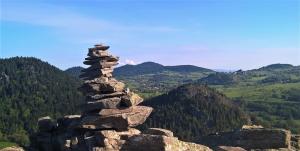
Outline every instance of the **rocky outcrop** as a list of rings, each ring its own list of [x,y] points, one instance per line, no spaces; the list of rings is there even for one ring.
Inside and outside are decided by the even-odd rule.
[[[201,145],[181,141],[174,137],[172,132],[167,130],[156,128],[152,128],[147,130],[142,133],[133,127],[143,124],[152,111],[152,107],[142,106],[138,106],[144,100],[138,95],[125,88],[125,84],[113,78],[112,74],[113,70],[113,66],[117,65],[120,58],[110,55],[108,51],[109,47],[99,44],[92,48],[89,48],[88,56],[83,63],[91,66],[85,69],[80,77],[85,80],[83,85],[79,89],[86,97],[86,103],[82,105],[82,115],[70,115],[54,120],[49,117],[44,117],[39,119],[38,124],[39,131],[35,135],[31,136],[31,150],[46,151],[144,151],[211,151],[208,147]]]
[[[12,146],[13,147],[7,147],[0,150],[2,151],[24,151],[24,149],[20,147]]]
[[[291,138],[291,145],[292,149],[296,150],[300,150],[300,135],[292,135]]]
[[[218,146],[233,146],[240,147],[247,150],[255,149],[256,150],[277,149],[281,148],[287,149],[291,149],[291,132],[287,130],[283,129],[270,129],[259,127],[249,127],[245,128],[245,126],[243,129],[231,132],[224,132],[204,137],[202,142],[207,145],[211,147],[215,148]]]

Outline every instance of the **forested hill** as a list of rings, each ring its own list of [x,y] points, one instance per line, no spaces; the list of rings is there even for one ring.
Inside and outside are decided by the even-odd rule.
[[[209,73],[213,73],[214,71],[212,70],[196,66],[190,65],[186,65],[168,66],[164,66],[160,64],[153,62],[146,62],[136,65],[126,65],[115,68],[114,72],[114,76],[120,77],[127,76],[136,76],[148,74],[155,74],[163,72],[172,72],[180,74],[186,73],[201,72],[205,73],[205,72]],[[72,67],[64,71],[71,75],[77,77],[79,76],[82,69],[85,69],[82,67]]]
[[[83,96],[76,90],[80,86],[80,82],[57,68],[49,64],[38,59],[25,57],[13,57],[15,58],[4,59],[0,59],[0,115],[0,140],[8,140],[22,144],[28,143],[28,133],[31,133],[36,127],[38,118],[44,116],[48,115],[54,118],[60,117],[67,114],[73,114],[79,111],[78,107],[83,101]]]
[[[209,87],[197,84],[187,84],[174,89],[167,93],[153,98],[146,101],[142,104],[155,108],[153,112],[144,125],[147,127],[160,127],[169,129],[175,133],[181,139],[195,142],[200,140],[201,136],[213,133],[222,131],[238,129],[244,124],[248,123],[249,119],[248,115],[243,112],[239,107],[233,104],[231,100],[227,98],[222,94]]]

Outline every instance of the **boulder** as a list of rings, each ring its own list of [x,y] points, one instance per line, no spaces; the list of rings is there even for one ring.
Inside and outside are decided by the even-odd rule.
[[[140,134],[142,135],[136,135],[129,138],[123,146],[122,145],[121,151],[212,151],[210,148],[205,146],[187,142],[180,141],[175,137],[170,137],[159,135]]]
[[[122,96],[122,103],[126,104],[126,106],[134,106],[140,104],[142,101],[143,103],[143,97],[142,99],[139,95],[132,92],[128,92],[127,95]]]
[[[103,109],[96,115],[89,114],[82,118],[79,128],[90,129],[108,129],[127,130],[129,126],[130,127],[134,127],[141,124],[145,122],[145,121],[152,111],[151,107],[138,106],[134,106],[134,107],[123,109]]]
[[[133,128],[128,128],[128,130],[126,131],[119,131],[117,132],[120,136],[122,140],[126,140],[131,137],[135,135],[138,135],[142,133],[137,129]]]
[[[112,98],[108,98],[99,100],[92,102],[86,102],[88,103],[84,105],[83,110],[86,114],[86,112],[98,111],[102,109],[115,109],[120,107],[121,100],[122,99],[118,97],[114,97]]]
[[[116,81],[117,80],[109,80],[108,82],[98,83],[85,83],[79,88],[82,92],[87,94],[92,93],[100,93],[105,94],[117,92],[121,92],[123,91],[125,86],[124,83]]]
[[[248,130],[243,130],[239,132],[237,141],[235,139],[236,145],[237,146],[239,146],[246,149],[261,149],[280,148],[290,148],[291,132],[287,130],[281,129],[246,129]]]
[[[144,131],[143,130],[143,134],[157,135],[161,135],[171,137],[173,137],[173,132],[169,130],[158,128],[150,128],[148,129]]]
[[[291,132],[287,130],[283,129],[277,129],[257,128],[253,128],[249,129],[243,129],[235,131],[229,132],[222,132],[217,134],[211,135],[204,137],[201,139],[201,143],[203,143],[207,145],[212,147],[221,146],[236,146],[241,147],[247,150],[254,149],[267,149],[290,148],[291,140]]]
[[[55,127],[56,129],[56,125],[49,116],[47,116],[45,117],[39,118],[38,121],[38,128],[40,132],[49,132],[53,130]]]

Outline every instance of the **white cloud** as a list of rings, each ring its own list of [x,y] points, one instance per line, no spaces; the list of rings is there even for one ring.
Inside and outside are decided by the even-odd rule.
[[[125,64],[134,65],[136,65],[136,62],[132,60],[128,59],[126,59],[125,62]]]

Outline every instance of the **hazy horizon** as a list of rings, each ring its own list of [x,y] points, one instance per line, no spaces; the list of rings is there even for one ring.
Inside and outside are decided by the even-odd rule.
[[[81,66],[87,53],[87,49],[97,43],[104,43],[111,46],[111,54],[121,57],[120,64],[137,64],[150,61],[165,65],[192,65],[212,69],[236,70],[241,69],[245,70],[254,69],[276,63],[300,65],[300,0],[243,0],[239,1],[227,0],[207,0],[197,1],[193,0],[185,1],[176,0],[172,1],[167,0],[159,1],[141,0],[143,1],[127,0],[123,1],[119,0],[106,1],[102,0],[89,0],[84,2],[79,0],[47,1],[40,1],[2,0],[1,5],[1,38],[0,57],[5,58],[17,56],[30,56],[39,58],[64,70],[70,67]]]

